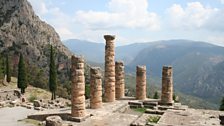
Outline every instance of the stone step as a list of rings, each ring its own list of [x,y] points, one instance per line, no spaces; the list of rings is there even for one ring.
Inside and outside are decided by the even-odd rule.
[[[146,108],[145,113],[149,114],[153,114],[162,115],[164,114],[164,111],[159,110],[155,110],[147,109]]]
[[[143,105],[144,105],[157,106],[158,104],[158,102],[145,101],[143,101]]]
[[[142,105],[142,102],[134,101],[129,101],[128,104],[131,105]]]

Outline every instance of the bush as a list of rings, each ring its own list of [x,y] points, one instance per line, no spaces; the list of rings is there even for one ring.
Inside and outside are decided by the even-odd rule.
[[[153,97],[153,99],[159,99],[159,95],[157,91],[156,91]]]
[[[219,110],[222,111],[224,111],[224,98],[223,96],[221,103]]]
[[[34,102],[34,100],[37,100],[37,96],[35,95],[30,95],[30,97],[28,99],[29,102]]]
[[[63,86],[58,86],[56,93],[58,96],[64,98],[68,99],[69,97],[67,89],[62,87]]]
[[[85,98],[88,99],[90,98],[90,84],[86,84],[85,87]]]
[[[161,116],[149,116],[147,120],[147,124],[148,123],[150,122],[151,123],[157,123],[159,121],[160,117]]]
[[[137,108],[133,110],[139,112],[141,113],[144,113],[146,109],[144,108]]]

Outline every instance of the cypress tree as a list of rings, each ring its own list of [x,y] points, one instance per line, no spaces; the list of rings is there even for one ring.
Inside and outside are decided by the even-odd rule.
[[[57,77],[56,69],[55,60],[55,53],[53,48],[51,44],[50,51],[50,63],[49,68],[50,66],[49,75],[49,88],[52,94],[52,98],[50,99],[54,100],[56,97],[55,93],[57,88],[57,79],[56,81]]]
[[[157,91],[156,91],[153,97],[153,99],[159,99],[159,96]]]
[[[224,98],[223,96],[221,103],[219,110],[222,111],[224,111]]]
[[[4,75],[4,63],[3,65],[4,60],[1,54],[0,55],[0,79],[3,79]]]
[[[27,89],[27,78],[25,64],[23,57],[23,56],[21,53],[20,56],[18,67],[18,78],[17,87],[21,89],[21,93],[24,94],[25,92],[26,87]]]
[[[11,72],[10,65],[9,56],[7,54],[6,59],[6,72],[7,78],[6,79],[8,83],[11,82]]]

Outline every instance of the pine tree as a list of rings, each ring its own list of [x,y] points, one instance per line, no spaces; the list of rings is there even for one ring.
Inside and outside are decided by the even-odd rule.
[[[23,57],[23,56],[21,53],[20,56],[18,67],[18,78],[17,87],[21,89],[21,93],[24,94],[25,92],[26,87],[27,89],[27,78],[25,64]]]
[[[7,78],[6,79],[8,83],[11,82],[11,72],[10,65],[9,56],[7,54],[6,59],[6,74]]]
[[[153,97],[153,99],[159,99],[159,95],[157,91],[156,91]]]
[[[55,56],[54,52],[55,53],[53,48],[51,44],[50,53],[50,63],[49,68],[50,66],[49,75],[49,88],[52,94],[52,98],[50,99],[54,100],[56,97],[55,93],[57,89],[57,79],[56,81],[57,77],[56,69],[55,60]]]
[[[219,110],[222,111],[224,111],[224,98],[223,96],[221,103]]]

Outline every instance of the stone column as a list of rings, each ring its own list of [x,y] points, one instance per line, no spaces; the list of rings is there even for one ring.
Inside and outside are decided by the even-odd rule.
[[[168,104],[173,103],[173,82],[172,71],[172,67],[170,66],[163,66],[162,75],[162,88],[161,99],[161,103],[163,103]]]
[[[102,82],[101,77],[100,68],[96,67],[92,68],[90,70],[90,108],[94,109],[101,108],[102,104]]]
[[[125,79],[124,65],[122,61],[119,61],[115,62],[115,74],[116,72],[115,77],[116,81],[115,85],[116,99],[119,99],[124,97],[125,88],[125,84],[124,77]]]
[[[136,69],[136,99],[138,100],[142,100],[146,99],[146,66],[137,66]]]
[[[115,36],[108,35],[104,35],[105,41],[106,39],[105,54],[105,77],[104,84],[105,92],[104,94],[105,102],[111,102],[115,101],[115,63],[114,59],[115,55],[114,46],[114,42]]]
[[[71,60],[72,64],[71,70],[72,86],[72,99],[71,97],[72,103],[72,116],[75,117],[84,117],[85,115],[85,85],[84,68],[84,59],[80,57],[78,57],[72,56]]]

